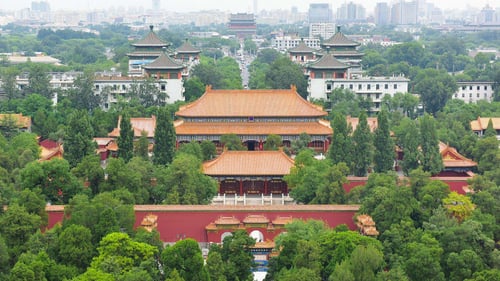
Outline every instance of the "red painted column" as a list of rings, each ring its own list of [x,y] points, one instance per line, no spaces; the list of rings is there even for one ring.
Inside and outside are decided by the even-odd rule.
[[[268,182],[267,177],[264,182],[264,195],[267,195],[268,193]]]
[[[239,195],[243,195],[243,182],[241,178],[240,180],[240,186]]]

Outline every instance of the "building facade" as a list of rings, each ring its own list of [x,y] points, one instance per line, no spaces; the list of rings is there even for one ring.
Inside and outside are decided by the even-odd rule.
[[[196,101],[181,107],[175,115],[180,119],[174,122],[178,145],[184,142],[211,140],[222,152],[221,136],[229,134],[236,134],[248,150],[262,150],[268,135],[272,134],[281,136],[284,145],[290,148],[291,142],[298,139],[303,132],[311,137],[310,147],[320,152],[325,152],[328,148],[332,132],[329,122],[322,119],[328,114],[320,108],[308,102],[298,95],[295,86],[287,90],[214,90],[207,86],[206,93]]]
[[[493,101],[494,95],[493,82],[469,81],[465,82],[457,82],[458,89],[452,96],[453,99],[458,99],[463,101],[466,103],[474,103],[482,100],[489,102]]]

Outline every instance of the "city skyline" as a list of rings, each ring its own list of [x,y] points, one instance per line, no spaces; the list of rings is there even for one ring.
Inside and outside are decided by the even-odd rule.
[[[200,0],[182,1],[160,0],[160,6],[162,10],[180,12],[190,12],[204,10],[217,10],[235,12],[253,12],[254,4],[254,0],[222,0],[212,1]],[[92,10],[113,8],[143,8],[147,10],[152,8],[152,1],[143,1],[139,5],[137,1],[131,0],[110,0],[106,1],[92,0],[85,0],[77,2],[64,0],[46,0],[50,5],[52,11],[63,10]],[[352,2],[363,5],[371,13],[378,2],[386,2],[390,4],[396,1],[370,0],[332,1],[305,0],[280,0],[266,1],[259,0],[257,10],[269,10],[282,9],[287,10],[293,7],[297,7],[299,12],[307,12],[310,3],[327,3],[331,4],[333,9],[339,8],[342,4]],[[425,1],[443,9],[456,9],[461,10],[472,7],[472,8],[481,9],[487,5],[493,8],[498,8],[489,0],[477,0],[472,3],[467,0],[444,0],[442,1]],[[3,10],[18,10],[31,7],[32,0],[20,0],[16,1],[8,0],[3,0],[9,4],[2,7]]]

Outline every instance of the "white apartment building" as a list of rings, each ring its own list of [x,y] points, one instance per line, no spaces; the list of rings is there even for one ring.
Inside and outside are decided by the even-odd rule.
[[[349,79],[341,79],[337,78],[323,79],[319,78],[309,79],[308,91],[309,95],[308,99],[322,99],[327,100],[334,89],[348,89],[361,96],[371,99],[374,105],[374,111],[379,111],[383,97],[387,95],[392,97],[397,93],[407,93],[409,80],[403,76],[393,76],[391,77],[360,77]]]
[[[318,38],[301,38],[289,36],[280,36],[282,37],[277,37],[271,40],[271,46],[276,49],[280,51],[285,51],[289,49],[293,48],[299,45],[302,40],[303,40],[306,45],[307,46],[311,48],[318,49],[320,49],[320,39]]]
[[[482,100],[490,102],[493,101],[494,95],[493,82],[469,81],[471,82],[457,82],[458,89],[452,96],[453,99],[458,99],[462,100],[467,103],[474,103]]]

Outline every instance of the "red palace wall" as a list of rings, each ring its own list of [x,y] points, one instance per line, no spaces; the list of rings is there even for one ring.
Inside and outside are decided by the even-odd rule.
[[[161,240],[165,242],[174,242],[186,238],[192,238],[200,242],[220,242],[220,235],[227,230],[212,233],[208,233],[204,227],[222,217],[234,217],[242,222],[248,215],[261,215],[267,217],[271,222],[279,217],[291,217],[294,219],[301,219],[305,220],[309,219],[322,220],[330,227],[334,227],[341,224],[346,224],[350,229],[355,230],[356,228],[353,217],[360,207],[357,205],[294,205],[254,206],[221,206],[201,205],[197,206],[191,205],[136,205],[135,208],[136,219],[134,227],[138,227],[146,215],[152,214],[157,216],[157,228],[160,233]],[[48,228],[53,227],[57,222],[62,222],[64,206],[47,206],[47,210],[49,218],[49,223]],[[275,236],[283,231],[279,228],[275,228],[274,231],[270,231],[266,228],[259,228],[251,227],[246,229],[248,233],[254,230],[260,230],[264,236],[264,240],[273,240]]]

